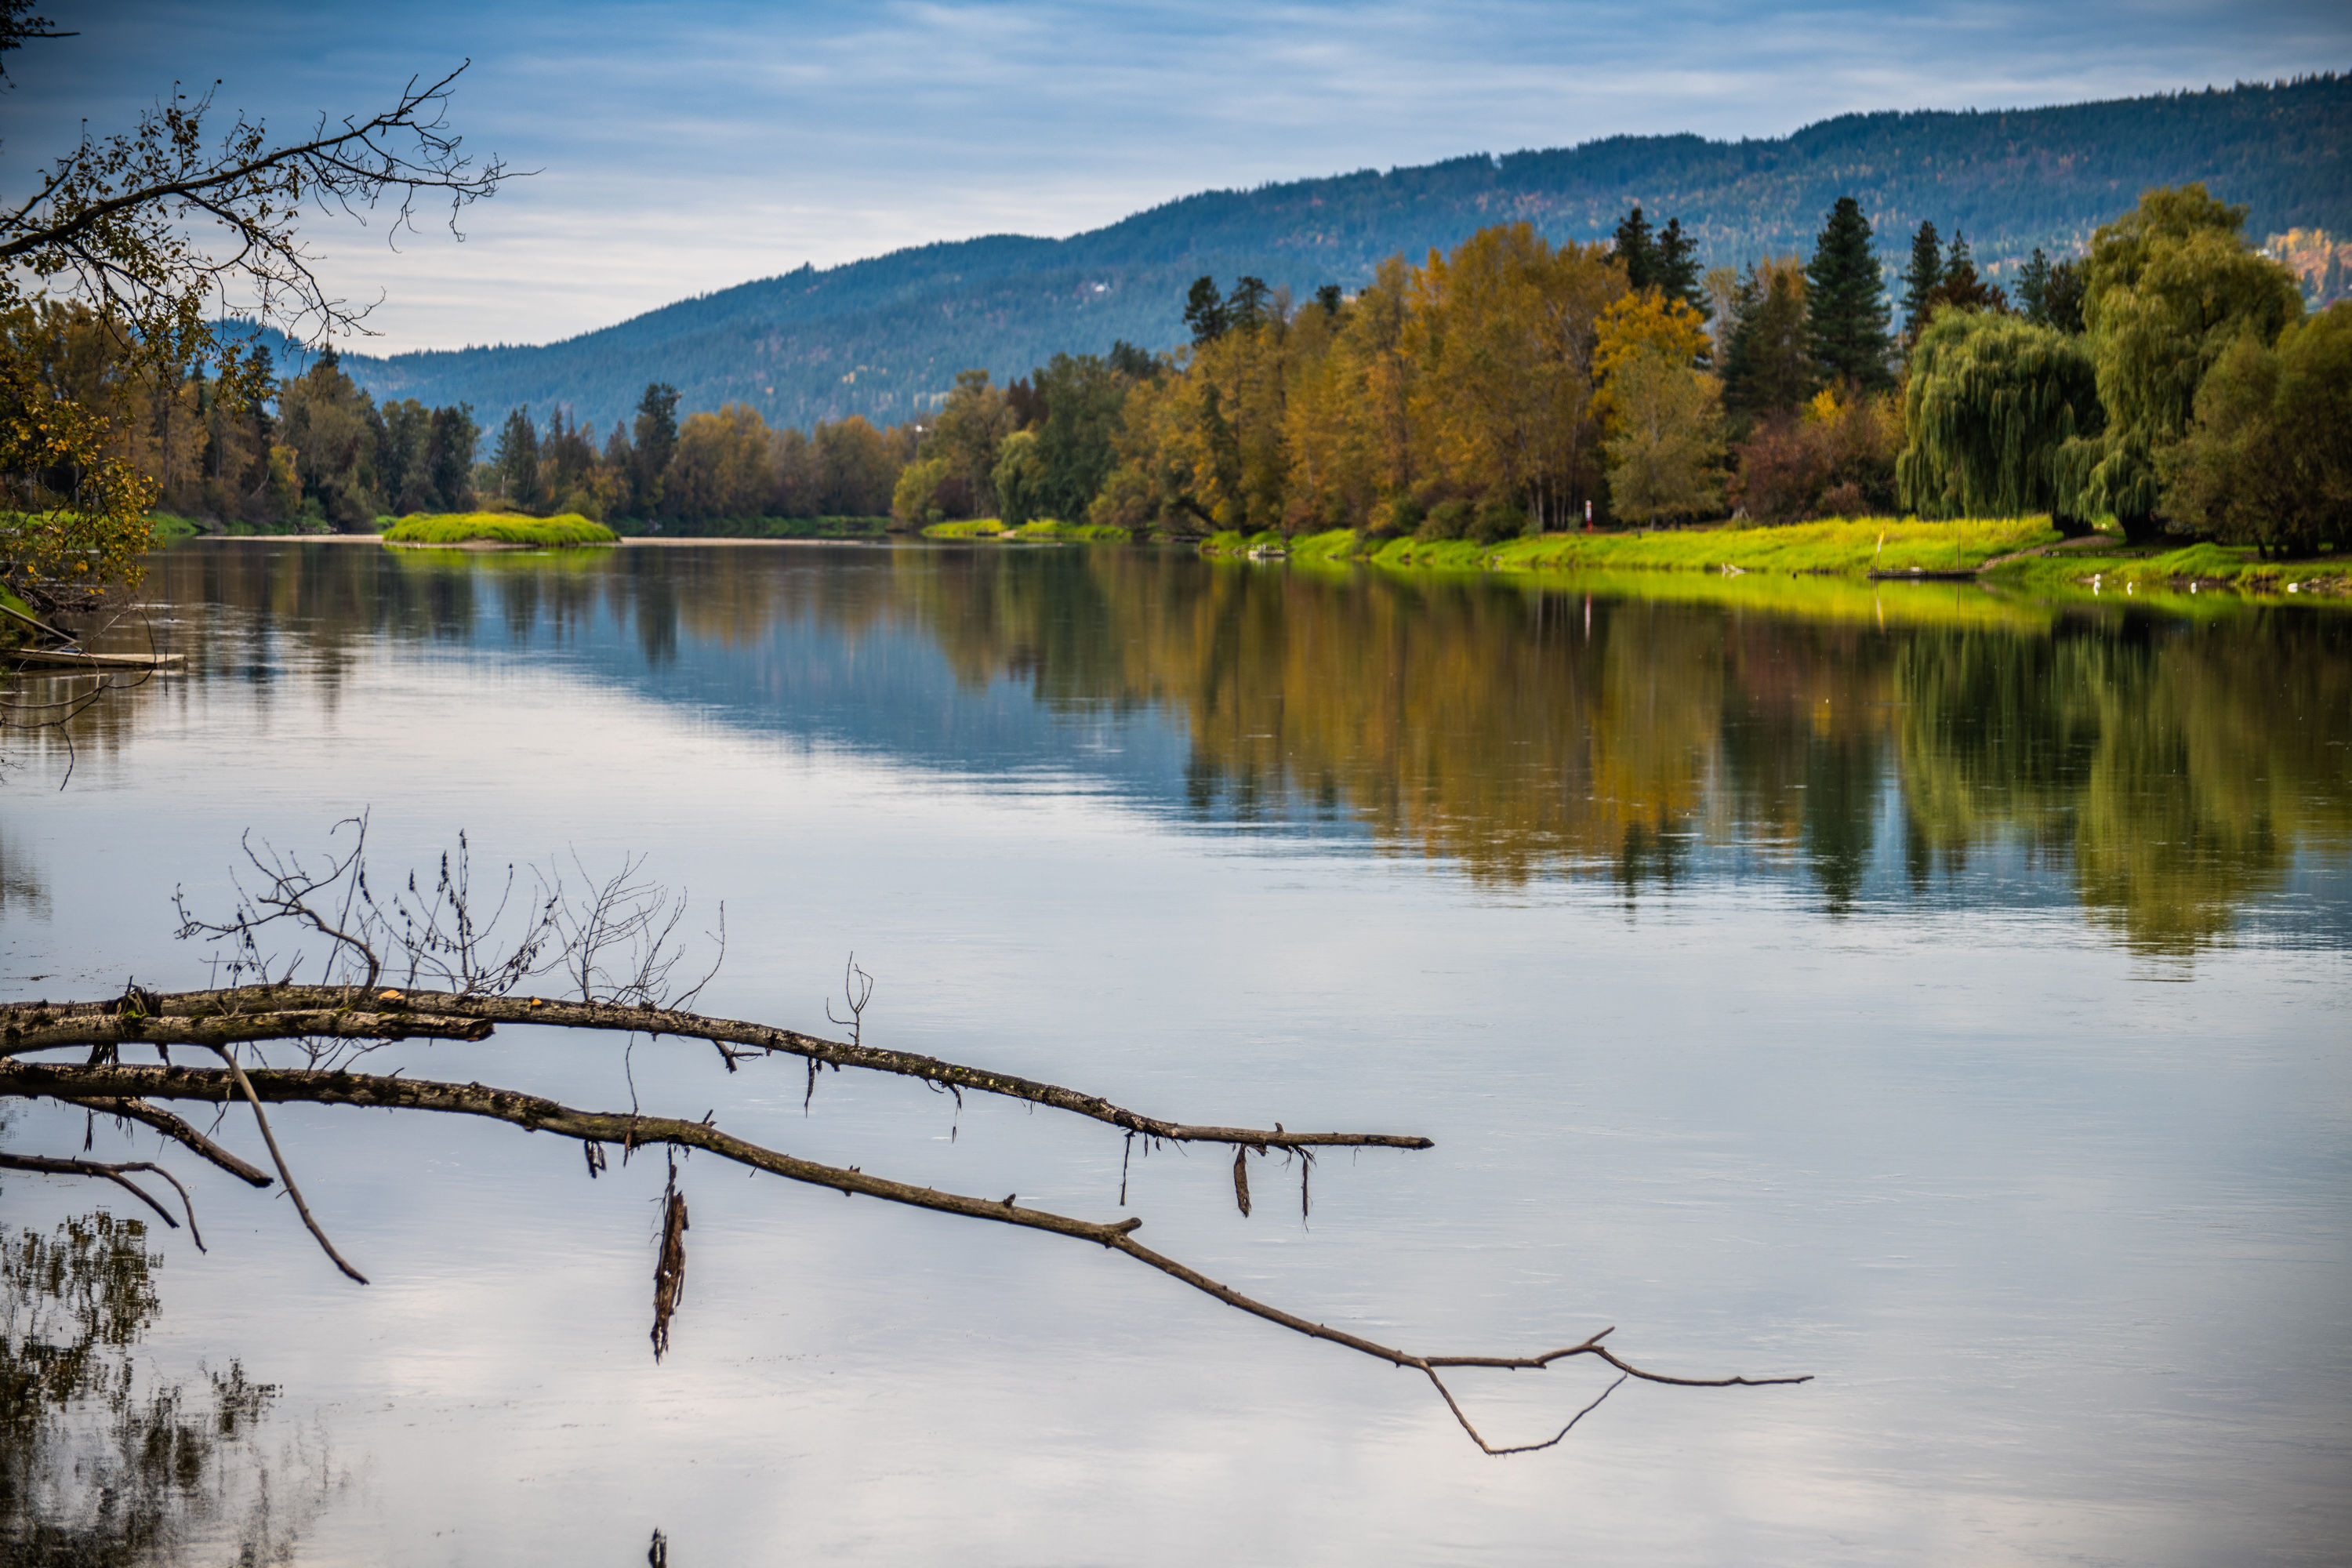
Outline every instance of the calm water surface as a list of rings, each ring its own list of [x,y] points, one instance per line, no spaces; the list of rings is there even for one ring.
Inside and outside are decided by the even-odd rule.
[[[395,555],[367,544],[218,542],[158,556],[144,598],[189,670],[105,703],[60,743],[21,751],[0,795],[0,962],[12,996],[203,983],[203,954],[172,940],[171,891],[218,906],[243,832],[308,848],[367,808],[380,863],[425,865],[462,829],[486,861],[647,855],[730,939],[706,1008],[817,1029],[848,952],[878,978],[868,1039],[1074,1084],[1173,1119],[1423,1131],[1435,1149],[1325,1157],[1304,1219],[1277,1163],[1245,1220],[1213,1153],[1139,1156],[1125,1194],[1151,1244],[1278,1305],[1424,1352],[1531,1352],[1615,1323],[1621,1352],[1675,1373],[1817,1373],[1802,1388],[1705,1392],[1628,1385],[1549,1453],[1483,1458],[1412,1375],[1278,1331],[1108,1253],[686,1163],[694,1245],[673,1353],[656,1367],[646,1343],[659,1159],[587,1180],[577,1148],[494,1126],[294,1106],[276,1116],[314,1207],[375,1285],[341,1281],[278,1203],[183,1158],[213,1250],[167,1237],[149,1356],[164,1372],[236,1361],[280,1387],[278,1438],[309,1478],[297,1562],[635,1563],[658,1528],[675,1563],[2273,1563],[2346,1562],[2352,1516],[2352,619],[2263,610],[2189,621],[2050,610],[1958,586],[1597,582],[1558,588],[1306,574],[1129,551],[650,547],[571,557]],[[397,1047],[376,1060],[615,1110],[639,1100],[810,1157],[1096,1218],[1119,1215],[1121,1142],[1097,1123],[827,1074],[805,1115],[797,1061],[727,1073],[709,1050],[506,1031],[484,1046]],[[1465,1402],[1496,1441],[1545,1436],[1604,1384],[1574,1368],[1464,1375]],[[11,1177],[5,1220],[43,1228],[102,1199]],[[19,1149],[79,1148],[82,1116],[32,1109],[6,1134]],[[99,1127],[94,1149],[147,1158],[156,1141]]]

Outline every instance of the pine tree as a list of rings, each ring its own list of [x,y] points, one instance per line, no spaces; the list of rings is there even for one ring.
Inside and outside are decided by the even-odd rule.
[[[539,441],[526,405],[510,411],[501,429],[495,461],[505,500],[526,510],[537,503],[540,486]]]
[[[1237,330],[1251,330],[1265,324],[1269,318],[1270,289],[1264,280],[1256,277],[1244,275],[1239,278],[1225,304],[1226,315],[1231,327]]]
[[[1887,363],[1889,310],[1869,225],[1853,198],[1843,195],[1834,203],[1806,269],[1808,346],[1817,373],[1826,381],[1847,381],[1868,389],[1892,384]]]
[[[1624,268],[1629,286],[1635,290],[1658,285],[1657,268],[1658,256],[1651,226],[1637,204],[1614,230],[1615,256]]]
[[[2052,268],[2042,294],[2042,308],[2047,323],[2068,333],[2082,333],[2085,329],[2084,309],[2085,290],[2085,274],[2084,263],[2078,259],[2069,259],[2055,264]]]
[[[1658,232],[1653,248],[1653,272],[1654,284],[1670,299],[1681,299],[1697,310],[1703,320],[1712,316],[1712,304],[1701,284],[1696,242],[1682,231],[1678,217],[1674,217]]]
[[[1947,304],[1963,309],[2007,312],[2011,307],[2003,290],[1986,282],[1974,265],[1972,253],[1963,235],[1957,232],[1946,259],[1943,280],[1930,295],[1930,308]]]
[[[1909,264],[1901,278],[1904,288],[1901,302],[1904,314],[1903,326],[1906,340],[1915,340],[1924,326],[1931,294],[1943,283],[1943,265],[1938,235],[1933,221],[1923,222],[1913,239]]]
[[[1725,407],[1735,416],[1748,420],[1788,412],[1805,401],[1813,390],[1807,350],[1805,279],[1791,258],[1787,261],[1758,263],[1747,269],[1734,293],[1724,362]]]
[[[2018,299],[2026,321],[2036,325],[2048,325],[2047,295],[2052,266],[2045,253],[2037,246],[2021,269],[2016,286]]]
[[[1212,277],[1205,275],[1195,279],[1189,289],[1183,317],[1196,348],[1223,336],[1231,323],[1227,307]]]

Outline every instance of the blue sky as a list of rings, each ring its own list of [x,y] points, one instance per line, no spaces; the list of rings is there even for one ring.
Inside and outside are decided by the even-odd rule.
[[[1006,231],[1066,235],[1194,190],[1578,142],[1620,132],[1768,136],[1850,110],[2028,106],[2352,68],[2352,10],[2336,0],[2173,0],[2168,4],[1652,4],[1262,5],[1008,4],[299,4],[288,0],[49,0],[44,10],[84,36],[12,56],[16,89],[0,100],[0,195],[24,191],[34,166],[71,142],[78,121],[113,130],[178,79],[290,132],[318,116],[372,110],[409,78],[472,58],[452,113],[469,142],[538,173],[472,214],[464,245],[433,235],[388,250],[380,233],[321,220],[311,233],[343,293],[375,300],[373,350],[559,339],[686,296],[814,262],[821,267],[929,240]]]

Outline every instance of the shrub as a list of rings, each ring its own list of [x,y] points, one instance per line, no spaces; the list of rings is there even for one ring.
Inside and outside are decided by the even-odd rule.
[[[1467,500],[1453,500],[1441,502],[1428,510],[1416,528],[1415,537],[1423,542],[1439,542],[1459,540],[1468,535],[1475,518],[1475,510]]]
[[[1478,543],[1490,544],[1522,536],[1528,531],[1529,516],[1521,509],[1507,502],[1488,502],[1478,509],[1466,535]]]

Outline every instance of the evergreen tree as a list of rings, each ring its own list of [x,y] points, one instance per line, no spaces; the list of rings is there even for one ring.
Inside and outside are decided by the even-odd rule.
[[[1823,380],[1849,382],[1871,390],[1892,384],[1887,363],[1889,311],[1869,225],[1853,196],[1841,196],[1832,206],[1806,271],[1807,339],[1815,369]]]
[[[1237,279],[1234,289],[1226,302],[1227,320],[1232,329],[1247,330],[1263,325],[1269,318],[1268,300],[1271,290],[1262,279],[1245,275]]]
[[[1343,305],[1343,292],[1341,287],[1335,283],[1327,283],[1317,289],[1315,297],[1318,304],[1321,306],[1328,318],[1337,319]]]
[[[677,438],[677,405],[680,396],[676,388],[665,383],[649,383],[642,395],[631,427],[636,464],[631,477],[633,512],[641,518],[657,514],[662,501],[662,482],[676,450]]]
[[[1635,205],[1614,230],[1614,255],[1624,268],[1629,286],[1636,290],[1659,285],[1657,268],[1659,258],[1652,229],[1641,206]]]
[[[494,460],[504,497],[515,505],[527,509],[536,503],[540,488],[538,436],[529,416],[528,405],[511,410],[501,428]]]
[[[1806,329],[1806,279],[1792,259],[1751,264],[1734,292],[1723,373],[1727,412],[1750,421],[1795,409],[1814,390]]]
[[[472,471],[480,432],[471,416],[471,405],[463,404],[433,409],[430,418],[424,462],[431,495],[431,506],[444,511],[466,510],[472,505]]]
[[[1193,345],[1199,347],[1223,336],[1231,325],[1231,319],[1223,300],[1212,277],[1203,275],[1194,280],[1188,293],[1183,319],[1192,334]]]
[[[1653,248],[1653,274],[1654,284],[1669,300],[1682,300],[1698,311],[1703,321],[1713,314],[1712,304],[1702,284],[1695,241],[1683,232],[1678,217],[1673,217],[1657,234]]]
[[[2039,326],[2049,324],[2047,310],[2047,291],[2053,267],[2043,250],[2036,246],[2020,272],[2016,287],[2018,300],[2024,317],[2030,323]]]
[[[1962,309],[2007,312],[2011,307],[2003,290],[1985,281],[1974,265],[1972,253],[1963,235],[1956,231],[1946,261],[1942,281],[1930,295],[1930,310],[1944,304]]]
[[[2065,332],[2081,333],[2085,330],[2084,313],[2085,278],[2084,264],[2078,259],[2070,259],[2054,264],[2043,291],[2042,307],[2047,323]]]
[[[1944,270],[1938,234],[1932,221],[1923,222],[1913,238],[1910,261],[1901,277],[1904,291],[1902,296],[1903,329],[1906,341],[1916,339],[1926,323],[1931,295],[1943,282]]]

